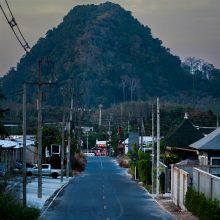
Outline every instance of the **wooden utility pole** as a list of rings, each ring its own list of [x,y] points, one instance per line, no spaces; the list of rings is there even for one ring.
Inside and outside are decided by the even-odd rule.
[[[157,180],[156,184],[157,182],[156,192],[156,196],[159,197],[160,181],[159,182],[160,176],[160,115],[159,102],[159,98],[157,98]]]
[[[65,142],[64,140],[65,136],[64,138],[65,133],[64,128],[65,130],[65,111],[64,102],[65,104],[64,99],[64,93],[63,95],[63,111],[62,126],[62,137],[61,152],[61,182],[63,182],[63,178],[64,172],[63,174],[64,166],[64,148]]]
[[[99,127],[101,127],[102,123],[102,109],[103,105],[101,104],[97,107],[99,107]]]
[[[41,58],[38,62],[38,82],[26,82],[26,84],[38,85],[38,98],[37,102],[38,118],[38,135],[37,139],[38,143],[38,198],[42,198],[42,86],[45,85],[50,85],[50,86],[55,84],[57,83],[47,82],[42,82],[42,76],[41,69],[43,60]],[[23,99],[25,99],[23,103],[25,103],[25,110],[22,111],[25,111],[25,116],[26,114],[26,97]],[[26,123],[25,125],[25,132],[26,130]],[[24,120],[26,121],[26,115],[25,118]],[[26,86],[25,89],[26,91]],[[24,130],[23,131],[24,133]],[[25,137],[26,139],[26,136]],[[26,142],[25,143],[26,145]],[[25,151],[26,153],[26,150]],[[26,165],[26,162],[25,163]]]
[[[141,120],[141,149],[143,149],[143,140],[144,130],[144,126],[143,117]]]
[[[87,152],[88,153],[89,152],[88,147],[88,132],[87,130],[86,135],[87,139],[86,140]]]
[[[42,106],[41,108],[42,102],[42,88],[41,72],[42,58],[38,63],[39,67],[38,76],[38,198],[42,198]]]
[[[23,165],[22,169],[23,185],[23,205],[25,208],[27,204],[26,203],[26,195],[27,197],[26,188],[27,179],[26,168],[26,83],[24,83],[23,86]]]
[[[71,139],[71,129],[72,119],[73,103],[73,92],[71,92],[71,100],[70,111],[70,115],[68,125],[68,144],[66,154],[67,152],[67,158],[66,173],[66,177],[69,178],[70,166],[70,155]]]
[[[154,194],[154,170],[155,168],[154,169],[155,163],[155,158],[154,143],[154,112],[153,103],[152,106],[152,194]]]

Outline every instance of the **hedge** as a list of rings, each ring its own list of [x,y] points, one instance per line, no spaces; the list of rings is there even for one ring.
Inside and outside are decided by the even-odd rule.
[[[185,199],[185,204],[186,208],[190,211],[201,220],[211,220],[209,219],[215,220],[219,220],[220,218],[220,205],[219,201],[215,199],[216,200],[207,199],[203,193],[196,192],[192,187],[189,187],[186,194]]]

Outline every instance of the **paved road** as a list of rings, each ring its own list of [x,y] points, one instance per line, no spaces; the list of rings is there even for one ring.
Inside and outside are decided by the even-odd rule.
[[[128,176],[126,170],[119,167],[113,159],[108,157],[89,157],[86,171],[72,180],[64,189],[45,213],[41,219],[46,220],[118,220],[153,220],[160,219],[169,220],[174,219],[167,212],[160,208],[158,204],[146,193],[147,192]]]

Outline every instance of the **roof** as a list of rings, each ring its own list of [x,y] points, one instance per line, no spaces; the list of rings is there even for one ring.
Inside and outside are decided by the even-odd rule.
[[[100,141],[96,140],[96,145],[100,147],[106,147],[106,145],[107,141]]]
[[[212,132],[203,138],[191,144],[190,143],[190,147],[195,149],[202,150],[220,150],[220,127],[219,127]]]
[[[0,148],[13,148],[17,149],[18,148],[22,148],[23,146],[23,137],[21,136],[16,136],[18,137],[14,137],[13,139],[0,140]],[[26,139],[26,144],[27,148],[29,146],[33,146],[35,145],[35,141],[33,140],[31,136],[26,137],[31,139]]]
[[[148,144],[152,142],[152,137],[150,136],[143,136],[143,144]],[[128,139],[129,138],[125,139],[122,143],[124,144],[128,144]],[[139,143],[141,143],[141,136],[139,136]]]
[[[10,148],[19,148],[19,144],[18,143],[14,141],[4,140],[0,140],[0,148],[5,148],[3,149]]]
[[[184,119],[180,125],[168,136],[165,138],[165,142],[167,146],[173,147],[184,148],[189,147],[189,145],[200,139],[204,137],[204,136],[201,131],[196,128],[188,118],[184,118]]]

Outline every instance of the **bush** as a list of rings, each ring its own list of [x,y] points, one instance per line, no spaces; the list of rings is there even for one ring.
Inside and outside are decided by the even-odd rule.
[[[130,159],[129,164],[130,172],[133,177],[134,177],[135,173],[135,163],[131,160]]]
[[[119,166],[120,166],[124,168],[129,168],[129,161],[125,159],[121,158],[118,160]]]
[[[138,169],[139,177],[142,183],[143,182],[144,184],[148,184],[146,183],[150,184],[151,180],[151,167],[149,166],[149,162],[146,160],[139,160],[138,163]]]
[[[185,197],[185,204],[186,208],[199,218],[201,220],[210,220],[208,219],[216,220],[220,219],[220,205],[218,200],[215,200],[207,199],[204,194],[197,192],[191,187],[189,187]]]
[[[73,165],[73,170],[80,172],[84,171],[86,166],[87,162],[85,155],[81,152],[76,152],[74,156]]]
[[[1,217],[0,217],[1,219],[14,220],[14,219],[19,220],[28,220],[32,219],[33,220],[37,220],[40,214],[40,210],[39,210],[35,208],[24,207],[10,195],[8,194],[1,193],[0,196],[0,200],[1,214],[0,212]]]

